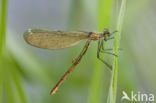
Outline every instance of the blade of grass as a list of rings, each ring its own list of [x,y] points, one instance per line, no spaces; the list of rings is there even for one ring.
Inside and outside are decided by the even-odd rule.
[[[103,77],[103,69],[104,71],[103,65],[105,64],[103,64],[96,58],[93,59],[95,60],[94,63],[95,63],[93,69],[93,74],[91,82],[91,86],[90,93],[89,102],[92,103],[100,103],[101,99],[101,96],[103,88],[102,89],[103,80],[102,75]],[[109,28],[110,20],[110,19],[112,12],[113,0],[99,0],[98,3],[98,10],[97,14],[98,12],[97,23],[98,21],[97,26],[97,30],[103,32],[104,28]],[[93,48],[96,49],[97,49],[97,47]]]
[[[3,43],[5,39],[6,29],[6,16],[7,10],[6,12],[7,6],[7,0],[1,0],[1,10],[0,14],[1,12],[0,23],[0,57],[1,59],[2,51]]]
[[[3,54],[3,58],[2,65],[3,63],[2,68],[3,66],[2,71],[3,88],[2,103],[6,102],[4,103],[26,103],[26,101],[23,91],[20,80],[19,73],[19,72],[13,61],[15,59],[12,59],[12,57],[6,48],[4,47],[5,52]]]
[[[0,21],[0,73],[3,73],[0,76],[0,101],[1,99],[0,103],[2,102],[2,103],[6,102],[4,103],[13,103],[17,102],[18,99],[16,97],[15,99],[15,95],[13,91],[14,89],[12,85],[12,82],[16,84],[17,88],[17,91],[20,97],[19,99],[21,99],[22,103],[26,103],[24,98],[20,84],[18,80],[18,79],[20,79],[15,76],[17,75],[15,69],[11,68],[14,67],[14,64],[10,65],[10,63],[8,59],[9,58],[6,58],[7,53],[6,53],[7,51],[5,47],[6,24],[7,14],[7,0],[1,0],[1,9],[0,16],[1,14]],[[11,77],[14,76],[13,78]],[[6,52],[3,52],[4,51]]]
[[[21,103],[26,103],[26,99],[23,91],[21,82],[20,81],[20,77],[18,72],[14,64],[12,64],[12,67],[15,67],[12,69],[10,69],[10,71],[12,74],[12,79],[17,89],[17,91],[18,97]],[[11,67],[10,66],[10,68],[11,68]]]
[[[2,67],[3,69],[2,65],[2,49],[4,44],[3,44],[5,39],[6,25],[6,15],[7,11],[6,13],[7,9],[6,11],[7,7],[7,0],[1,0],[1,9],[0,10],[1,10],[0,14],[1,12],[0,17],[0,74],[1,72],[2,74],[2,70],[3,72]],[[3,86],[2,75],[1,73],[0,76],[0,103],[4,101],[2,101],[3,97],[2,98],[3,94],[2,95]]]
[[[5,67],[3,64],[3,68],[6,68],[4,69],[3,70],[3,74],[2,75],[4,84],[2,85],[4,85],[3,88],[3,99],[2,103],[5,103],[3,102],[8,103],[16,103],[15,95],[13,93],[12,83],[10,74],[11,74],[8,67],[7,68],[7,63],[5,59],[3,63],[4,65],[5,63]]]
[[[2,85],[3,84],[3,81],[2,81],[2,61],[0,60],[0,103],[2,103],[2,96],[4,95],[2,94],[3,93],[2,90],[3,90],[3,86]],[[0,58],[1,59],[1,58]]]
[[[116,102],[117,90],[117,79],[118,71],[117,73],[118,69],[118,59],[115,55],[114,58],[114,62],[112,75],[111,82],[110,86],[109,93],[107,101],[107,103],[114,103]],[[118,18],[116,30],[117,29],[118,31],[115,35],[114,47],[114,51],[117,56],[118,54],[119,43],[121,36],[121,32],[123,24],[124,17],[126,8],[126,0],[122,0],[121,6]],[[118,5],[118,2],[117,3]]]

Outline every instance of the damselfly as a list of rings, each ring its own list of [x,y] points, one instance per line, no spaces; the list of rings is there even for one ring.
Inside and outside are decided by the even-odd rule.
[[[63,76],[60,80],[51,91],[50,93],[51,95],[55,94],[58,89],[63,82],[74,69],[80,61],[86,52],[91,42],[97,40],[98,42],[97,54],[97,58],[101,61],[111,69],[112,69],[111,65],[110,65],[102,59],[101,58],[99,54],[100,52],[104,52],[104,44],[103,46],[104,41],[106,41],[113,38],[112,35],[117,31],[110,33],[108,29],[104,29],[104,32],[102,33],[89,32],[85,32],[65,31],[52,31],[36,29],[28,29],[24,34],[24,38],[28,44],[41,48],[50,49],[60,49],[69,47],[75,45],[81,41],[87,39],[87,41],[82,51],[78,57],[74,58],[72,66],[69,69]],[[114,55],[116,55],[108,52],[105,52]]]

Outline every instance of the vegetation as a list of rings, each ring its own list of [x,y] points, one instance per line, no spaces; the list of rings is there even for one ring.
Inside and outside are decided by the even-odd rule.
[[[156,56],[155,39],[155,10],[154,1],[150,0],[135,1],[133,0],[129,1],[123,0],[99,0],[90,2],[90,0],[74,0],[66,2],[49,1],[43,3],[42,1],[28,1],[23,3],[23,1],[14,1],[0,0],[0,15],[0,103],[42,103],[44,102],[49,103],[53,102],[62,103],[67,103],[71,102],[78,103],[120,103],[122,95],[122,90],[129,94],[132,91],[150,92],[154,94],[155,88],[155,83],[153,78],[155,77],[155,61]],[[33,47],[26,44],[23,38],[23,32],[27,29],[32,27],[35,28],[39,27],[48,29],[50,27],[54,29],[78,30],[81,31],[94,31],[103,32],[104,28],[108,28],[112,32],[117,29],[119,31],[114,35],[115,39],[107,42],[103,45],[107,48],[114,48],[109,52],[115,53],[118,57],[105,54],[101,54],[102,58],[104,59],[113,66],[113,71],[108,70],[107,67],[96,58],[97,46],[97,42],[92,42],[86,54],[74,71],[59,89],[57,93],[53,96],[49,95],[50,90],[60,78],[72,63],[71,64],[72,59],[80,53],[83,47],[85,42],[79,44],[70,48],[51,51]],[[118,51],[120,47],[122,50]]]

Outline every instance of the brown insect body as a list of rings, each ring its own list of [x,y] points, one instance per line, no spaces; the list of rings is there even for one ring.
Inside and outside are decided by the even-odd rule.
[[[55,94],[58,89],[63,82],[68,76],[75,68],[82,58],[86,52],[89,46],[89,45],[92,40],[98,40],[98,59],[99,59],[105,64],[109,67],[111,68],[111,66],[104,61],[99,57],[99,53],[101,48],[102,45],[103,47],[103,40],[107,40],[107,39],[110,35],[109,31],[106,29],[105,28],[104,33],[85,32],[79,32],[69,31],[71,32],[65,31],[52,31],[36,29],[30,29],[24,33],[24,37],[27,43],[33,46],[40,47],[38,48],[53,49],[60,49],[69,47],[75,45],[81,41],[82,40],[88,39],[82,51],[78,57],[74,58],[72,66],[69,69],[63,76],[60,80],[51,91],[50,93],[51,95]]]

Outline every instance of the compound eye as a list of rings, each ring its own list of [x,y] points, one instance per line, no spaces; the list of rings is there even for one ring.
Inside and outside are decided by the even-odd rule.
[[[110,34],[108,29],[104,29],[104,34],[105,36],[109,36],[109,34]]]

